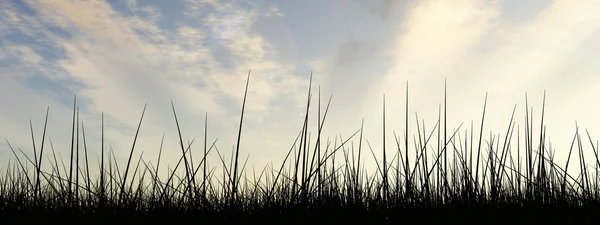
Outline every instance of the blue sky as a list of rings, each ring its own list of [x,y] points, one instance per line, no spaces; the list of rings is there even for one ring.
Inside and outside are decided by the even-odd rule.
[[[109,1],[49,0],[11,0],[0,3],[0,94],[0,136],[30,154],[32,150],[28,124],[31,118],[39,142],[46,107],[50,107],[49,136],[59,154],[66,158],[69,150],[73,95],[77,95],[90,152],[93,158],[99,154],[100,114],[105,113],[106,140],[121,162],[125,162],[144,103],[148,104],[135,154],[150,159],[157,155],[161,135],[165,133],[166,164],[179,158],[178,141],[170,101],[174,102],[182,127],[184,142],[196,139],[196,150],[203,140],[204,114],[208,113],[209,143],[218,137],[218,149],[228,157],[235,140],[246,76],[251,69],[250,85],[241,146],[243,157],[250,155],[249,163],[259,169],[271,162],[280,163],[301,128],[310,74],[313,73],[314,101],[318,85],[321,89],[323,107],[330,94],[334,97],[323,133],[333,139],[337,136],[348,137],[360,127],[361,119],[365,118],[365,136],[376,150],[381,148],[382,100],[386,94],[387,138],[394,141],[392,131],[402,134],[404,127],[405,85],[409,83],[411,130],[415,130],[415,113],[423,120],[428,131],[435,125],[446,79],[448,86],[448,130],[468,128],[473,120],[477,133],[485,94],[488,93],[488,108],[484,133],[503,134],[507,128],[513,107],[517,103],[517,121],[523,131],[525,91],[534,110],[534,125],[539,126],[543,90],[547,90],[545,122],[558,159],[566,156],[577,120],[582,128],[590,128],[590,135],[600,134],[598,112],[593,96],[598,96],[600,37],[600,2],[595,0],[493,0],[365,0],[290,1],[242,0],[234,1],[212,0],[113,0]],[[12,154],[6,143],[0,144],[1,165],[5,165]],[[215,166],[220,162],[214,153],[211,159]],[[396,144],[388,141],[389,150]],[[316,107],[310,114],[316,116]]]

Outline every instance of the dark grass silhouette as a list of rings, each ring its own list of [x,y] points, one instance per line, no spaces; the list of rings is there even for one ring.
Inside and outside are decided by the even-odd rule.
[[[0,220],[27,222],[43,221],[103,223],[131,221],[157,223],[181,222],[200,224],[213,224],[218,222],[327,224],[404,224],[408,223],[431,224],[473,223],[484,224],[501,224],[578,223],[596,217],[600,195],[598,168],[600,162],[597,151],[587,133],[594,155],[594,171],[587,167],[580,130],[576,129],[564,169],[554,163],[554,156],[546,147],[543,108],[540,128],[533,127],[532,117],[526,105],[524,134],[517,128],[515,132],[514,110],[504,137],[483,138],[483,133],[474,134],[472,122],[470,133],[447,132],[445,105],[433,130],[429,131],[416,119],[417,129],[411,144],[409,139],[408,88],[407,82],[406,111],[404,141],[394,133],[396,147],[394,155],[386,155],[385,144],[378,154],[366,139],[363,143],[363,127],[339,143],[323,142],[321,130],[326,119],[331,97],[322,113],[320,90],[317,104],[319,117],[316,142],[311,144],[308,137],[309,109],[311,105],[311,84],[309,90],[303,127],[279,168],[267,166],[258,174],[247,175],[246,162],[239,159],[244,111],[248,86],[247,82],[243,101],[236,147],[229,162],[222,157],[214,142],[208,143],[206,126],[201,159],[192,159],[190,152],[193,141],[185,145],[182,140],[175,108],[172,103],[173,112],[179,135],[181,157],[166,179],[158,177],[162,150],[162,141],[155,165],[141,158],[133,159],[138,132],[142,123],[145,109],[142,113],[126,166],[120,169],[112,152],[105,152],[103,128],[99,179],[93,179],[89,173],[85,128],[81,125],[81,136],[76,99],[73,106],[72,142],[69,162],[59,164],[50,140],[51,156],[46,163],[41,155],[47,154],[46,124],[38,147],[32,130],[34,158],[29,158],[23,151],[18,152],[7,142],[15,157],[9,164],[0,178]],[[218,154],[223,174],[215,174],[215,168],[207,167],[206,157],[210,154]],[[377,163],[376,171],[367,172],[361,163],[365,157],[373,157]],[[567,173],[568,167],[579,166],[581,174],[574,176]],[[486,93],[480,126],[482,131],[485,124]],[[385,132],[385,100],[384,96],[382,131]],[[51,165],[51,171],[41,171],[42,163]],[[533,129],[540,129],[541,136],[533,137]],[[83,150],[78,147],[82,136]],[[359,142],[355,146],[348,143]]]

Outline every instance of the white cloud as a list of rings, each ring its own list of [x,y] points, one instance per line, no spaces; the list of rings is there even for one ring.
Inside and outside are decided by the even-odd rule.
[[[600,32],[599,3],[595,1],[554,1],[530,21],[514,23],[503,19],[504,12],[499,1],[437,1],[417,1],[409,8],[400,25],[389,22],[391,45],[384,45],[383,50],[367,57],[386,59],[376,62],[362,60],[360,65],[351,68],[377,68],[377,64],[387,66],[383,76],[374,71],[373,75],[365,74],[360,80],[369,85],[363,89],[348,90],[354,97],[333,96],[333,103],[326,128],[326,136],[332,137],[340,131],[353,131],[360,128],[360,118],[365,118],[365,134],[374,149],[380,149],[382,134],[382,95],[386,94],[386,146],[390,149],[397,148],[392,131],[398,135],[402,147],[404,142],[405,104],[406,82],[409,82],[409,112],[410,146],[416,131],[415,113],[425,122],[429,133],[438,119],[439,106],[443,107],[444,79],[448,81],[448,137],[462,123],[461,131],[470,130],[472,121],[474,132],[478,135],[485,94],[489,92],[484,131],[484,139],[489,139],[489,132],[504,137],[513,108],[517,104],[515,119],[520,128],[522,139],[524,130],[525,92],[529,93],[529,107],[533,107],[535,148],[538,144],[543,90],[547,90],[544,122],[558,160],[561,164],[566,156],[575,127],[575,119],[583,127],[600,123],[594,115],[600,109],[589,103],[590,97],[598,94],[594,84],[600,79],[593,75],[600,67],[591,65],[592,49],[599,49],[598,40]],[[351,77],[362,72],[349,70],[344,74],[340,74],[333,55],[305,61],[313,68],[328,77],[334,75]],[[327,83],[331,79],[323,78],[320,83],[325,86],[326,93],[337,92],[353,86],[342,82]],[[345,110],[336,110],[341,104]]]
[[[80,83],[81,87],[65,87],[77,93],[79,98],[87,104],[82,118],[92,122],[85,128],[94,131],[87,133],[92,141],[98,141],[100,112],[104,112],[106,117],[115,119],[107,121],[107,138],[123,161],[127,156],[144,103],[149,103],[138,143],[138,152],[145,151],[145,156],[154,155],[158,150],[158,139],[163,132],[167,132],[167,138],[172,141],[176,140],[175,126],[169,102],[173,100],[179,113],[184,141],[202,137],[204,112],[208,112],[211,123],[211,138],[220,137],[220,145],[234,144],[233,140],[240,109],[247,71],[252,68],[246,120],[249,124],[270,117],[275,106],[272,102],[278,99],[291,97],[303,91],[306,80],[293,74],[294,66],[278,62],[274,51],[260,35],[251,29],[257,13],[252,14],[232,4],[209,3],[223,14],[213,15],[214,23],[209,23],[210,29],[221,35],[213,40],[225,46],[233,60],[233,69],[219,63],[211,49],[204,44],[209,38],[207,29],[190,25],[180,27],[175,34],[166,32],[155,23],[161,16],[158,10],[142,8],[143,12],[151,14],[152,19],[130,17],[116,11],[107,3],[102,1],[32,1],[27,2],[41,13],[35,18],[23,16],[34,21],[38,31],[48,35],[42,40],[64,48],[64,57],[52,65],[65,71],[43,74],[51,80],[70,79]],[[42,59],[26,46],[3,46],[4,51],[11,50],[21,62],[30,62],[39,68]],[[24,119],[18,112],[29,109],[14,108],[14,112],[3,112],[0,117],[10,120]],[[71,37],[62,37],[47,29],[48,26],[58,26],[69,33]],[[57,105],[53,101],[42,96],[36,96],[39,100],[31,103],[35,105]],[[64,125],[55,128],[67,131],[70,118],[66,116],[54,117],[61,120]],[[260,143],[244,138],[244,145],[251,149]],[[228,32],[221,32],[222,26],[230,26],[233,36],[227,36]],[[65,137],[60,143],[64,152],[69,147]],[[13,27],[24,27],[23,21],[13,20]],[[280,80],[269,79],[269,74],[278,74]],[[68,115],[69,108],[61,108],[60,113]],[[26,34],[40,39],[44,36],[35,36],[34,30]],[[178,159],[176,154],[166,158],[166,161]],[[238,15],[234,20],[227,19],[226,15]],[[245,129],[261,128],[255,123]],[[25,87],[17,86],[20,91],[29,92]],[[31,95],[23,95],[20,100],[27,100]],[[28,143],[25,138],[17,141]],[[8,102],[9,98],[3,98],[2,102]],[[138,7],[134,2],[129,6]],[[27,136],[27,132],[18,134]]]
[[[144,102],[149,104],[138,145],[146,157],[155,157],[161,134],[166,131],[171,161],[178,157],[177,140],[169,101],[173,100],[178,111],[185,141],[196,138],[196,144],[202,139],[204,112],[209,114],[209,139],[219,137],[219,148],[226,156],[234,143],[244,87],[248,70],[252,70],[242,144],[243,154],[252,154],[250,161],[260,167],[269,161],[279,162],[301,128],[309,71],[298,71],[299,65],[285,63],[279,58],[278,51],[255,27],[259,20],[282,15],[277,5],[248,9],[230,2],[207,0],[186,1],[184,15],[188,23],[168,30],[157,23],[168,18],[158,9],[139,5],[137,1],[128,1],[134,16],[116,11],[103,1],[30,1],[29,5],[40,11],[39,15],[25,15],[9,4],[2,5],[1,18],[9,23],[1,25],[0,35],[17,31],[34,38],[42,44],[64,48],[63,57],[55,62],[48,62],[31,46],[8,42],[3,43],[0,57],[19,60],[18,66],[27,65],[27,71],[17,71],[18,67],[3,67],[0,72],[0,98],[3,105],[28,101],[8,110],[0,110],[0,121],[13,129],[1,131],[0,135],[20,143],[28,143],[27,117],[33,117],[38,131],[46,104],[51,106],[52,127],[63,150],[68,150],[70,118],[69,99],[50,95],[48,91],[32,90],[18,82],[31,70],[44,71],[44,76],[53,81],[77,81],[76,85],[62,84],[70,92],[76,92],[86,104],[82,118],[89,122],[90,135],[98,139],[100,110],[108,116],[108,138],[121,157],[126,158]],[[314,72],[313,100],[316,100],[316,85],[322,85],[322,110],[330,93],[353,93],[349,96],[334,95],[324,132],[333,140],[339,134],[346,138],[360,127],[360,118],[365,118],[365,136],[376,150],[380,144],[382,94],[387,94],[388,147],[394,147],[393,129],[400,137],[404,128],[404,105],[405,81],[410,83],[410,133],[415,131],[415,111],[425,120],[428,132],[437,120],[439,103],[443,102],[443,80],[448,79],[449,133],[463,121],[463,130],[469,128],[472,119],[477,133],[485,92],[490,92],[485,131],[505,132],[513,105],[518,103],[517,120],[522,125],[524,108],[524,92],[529,91],[530,105],[535,106],[534,126],[538,126],[542,91],[548,89],[546,123],[556,148],[568,148],[574,120],[583,116],[582,124],[595,124],[599,122],[594,115],[599,109],[589,104],[589,97],[597,94],[593,82],[599,79],[594,75],[600,68],[587,58],[596,56],[588,48],[600,49],[597,40],[600,29],[600,3],[594,0],[556,1],[530,21],[514,24],[502,20],[503,12],[498,1],[472,0],[440,1],[417,1],[409,6],[389,4],[406,12],[401,24],[393,24],[394,18],[387,18],[388,37],[378,49],[376,44],[363,45],[373,47],[367,65],[335,65],[336,54],[312,59],[298,59]],[[354,75],[361,88],[343,82],[346,75]],[[58,26],[65,30],[68,35],[57,34],[48,28]],[[385,67],[385,74],[369,70]],[[214,51],[215,46],[224,49],[225,54]],[[340,76],[339,82],[331,78],[333,74]],[[590,75],[574,77],[573,73]]]

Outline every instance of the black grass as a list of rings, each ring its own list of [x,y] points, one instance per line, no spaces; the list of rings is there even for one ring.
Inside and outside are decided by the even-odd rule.
[[[472,122],[469,130],[461,125],[452,132],[447,129],[446,118],[447,112],[445,85],[443,111],[440,104],[438,120],[432,130],[426,131],[424,122],[415,114],[415,124],[409,121],[408,84],[406,82],[406,99],[404,137],[393,132],[396,149],[392,156],[384,146],[379,154],[363,136],[364,118],[359,129],[349,137],[336,136],[332,144],[329,138],[325,141],[321,135],[331,100],[322,112],[320,88],[317,102],[318,118],[310,118],[312,83],[309,87],[305,115],[301,130],[279,167],[268,165],[260,170],[246,168],[247,159],[239,158],[250,150],[240,148],[243,134],[243,121],[250,75],[249,71],[241,111],[237,142],[232,151],[232,159],[224,159],[214,140],[211,145],[207,139],[208,113],[204,119],[204,135],[201,159],[191,157],[193,141],[184,144],[175,107],[171,101],[181,152],[179,161],[166,177],[159,177],[164,135],[155,164],[140,157],[136,160],[133,155],[146,108],[142,112],[125,167],[121,169],[110,147],[105,151],[103,113],[99,177],[93,179],[90,174],[85,129],[80,121],[76,97],[73,108],[70,156],[67,167],[61,158],[60,165],[50,138],[51,157],[45,154],[48,107],[39,149],[30,123],[34,160],[20,149],[16,150],[6,141],[14,156],[0,177],[0,214],[3,221],[35,222],[42,221],[104,223],[129,221],[158,223],[181,222],[199,224],[214,224],[219,222],[262,223],[339,224],[473,223],[484,224],[503,224],[578,223],[596,217],[600,195],[598,168],[600,164],[597,147],[585,130],[595,159],[586,161],[578,124],[563,169],[557,164],[547,140],[544,122],[545,96],[538,128],[533,127],[533,118],[526,95],[524,135],[515,120],[515,106],[504,137],[493,135],[484,140],[483,132],[487,100],[485,96],[479,134],[475,134]],[[377,163],[375,172],[364,169],[365,146]],[[317,124],[316,139],[311,141],[308,124],[316,119]],[[208,154],[217,154],[220,160],[215,167],[208,167]],[[383,106],[382,142],[386,144],[385,101],[384,95]],[[572,166],[579,166],[580,175],[572,175],[566,172]],[[42,163],[50,164],[50,171],[42,171]],[[79,161],[80,147],[83,147],[83,161]],[[533,137],[534,129],[539,129],[539,137]],[[216,174],[217,168],[221,168],[222,174]],[[409,130],[415,133],[411,139]]]

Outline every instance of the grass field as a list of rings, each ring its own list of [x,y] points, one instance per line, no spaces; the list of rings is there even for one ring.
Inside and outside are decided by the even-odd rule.
[[[190,154],[191,143],[186,145],[179,134],[180,159],[168,177],[158,177],[161,153],[154,160],[134,159],[135,139],[127,162],[116,162],[114,155],[108,154],[102,140],[99,176],[90,176],[87,149],[72,145],[67,163],[59,163],[53,147],[45,143],[45,129],[40,143],[34,143],[33,158],[10,146],[15,156],[0,177],[0,212],[3,220],[69,222],[75,220],[104,223],[130,221],[160,223],[181,221],[186,223],[213,224],[217,222],[233,221],[242,223],[359,224],[439,223],[444,224],[469,222],[502,224],[577,223],[595,216],[600,197],[598,169],[600,162],[596,149],[589,134],[576,130],[572,137],[571,149],[560,149],[568,152],[568,158],[562,169],[554,159],[554,155],[547,149],[543,116],[540,127],[533,127],[530,112],[526,111],[524,133],[515,129],[514,110],[505,137],[496,139],[485,139],[482,133],[467,132],[463,134],[446,132],[444,106],[434,130],[416,129],[414,137],[409,137],[409,131],[391,141],[397,146],[393,155],[385,155],[390,149],[372,149],[368,141],[363,141],[362,128],[341,143],[332,144],[321,137],[321,129],[327,118],[328,104],[323,110],[318,96],[319,118],[309,118],[308,109],[315,104],[308,97],[303,127],[279,168],[267,166],[261,171],[248,175],[245,159],[239,157],[246,94],[245,93],[236,148],[231,159],[224,159],[214,145],[205,139],[201,147],[204,157],[191,159]],[[207,167],[206,157],[211,154],[218,154],[221,174],[216,173],[215,167]],[[318,124],[317,137],[313,143],[309,142],[307,124],[315,120]],[[376,171],[367,171],[362,163],[366,157],[377,161]],[[80,130],[74,128],[77,122],[76,101],[73,110],[73,138],[78,137]],[[479,126],[485,126],[486,97]],[[407,90],[405,131],[409,130]],[[567,174],[569,167],[579,167],[580,174]],[[583,157],[583,151],[593,151],[595,158],[590,159]],[[591,142],[592,149],[583,149],[583,142]],[[42,171],[42,164],[51,164],[51,170]],[[179,130],[176,111],[173,106],[173,114]],[[541,132],[540,136],[532,136],[534,130]],[[44,161],[42,155],[48,155],[50,160]],[[144,122],[142,113],[138,127]],[[582,165],[593,165],[594,170]]]

